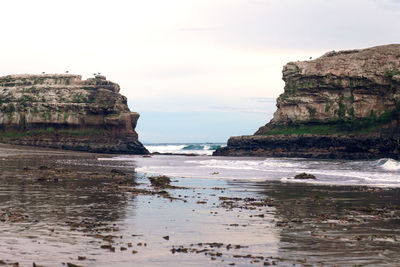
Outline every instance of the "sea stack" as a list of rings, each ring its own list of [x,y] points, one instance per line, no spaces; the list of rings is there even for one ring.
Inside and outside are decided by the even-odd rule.
[[[224,156],[266,156],[291,157],[357,159],[367,159],[387,157],[399,159],[400,135],[400,43],[357,50],[335,51],[329,52],[315,60],[288,63],[283,69],[283,79],[285,83],[284,93],[277,98],[277,109],[272,120],[251,136],[231,137],[228,142],[228,146],[217,150],[213,155]]]
[[[0,142],[11,144],[25,145],[93,152],[105,153],[148,154],[147,150],[138,140],[138,136],[135,130],[139,114],[129,110],[126,97],[119,93],[120,88],[118,84],[109,81],[101,74],[83,81],[81,75],[63,74],[44,74],[42,75],[11,75],[0,77]]]

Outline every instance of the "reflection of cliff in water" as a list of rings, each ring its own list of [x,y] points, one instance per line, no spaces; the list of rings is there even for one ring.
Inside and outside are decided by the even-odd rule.
[[[23,210],[32,220],[60,221],[74,217],[83,219],[86,218],[104,222],[111,222],[121,219],[124,215],[125,206],[127,199],[123,194],[119,194],[97,191],[95,186],[91,185],[92,181],[81,180],[78,184],[76,181],[59,182],[56,184],[48,184],[34,185],[23,183],[10,184],[0,187],[0,207],[11,207]]]
[[[400,189],[382,189],[362,187],[320,186],[298,183],[263,182],[259,183],[252,183],[246,182],[246,188],[251,187],[264,197],[268,199],[268,203],[276,209],[276,225],[280,230],[280,253],[283,258],[289,258],[293,260],[299,260],[303,263],[316,264],[320,262],[329,265],[351,266],[366,263],[391,265],[397,262],[400,251],[400,245],[398,241],[400,234]],[[242,182],[228,182],[237,186]]]
[[[114,190],[112,177],[102,177],[101,173],[109,173],[113,166],[95,166],[96,158],[84,158],[67,156],[69,161],[65,161],[65,156],[57,156],[53,155],[49,158],[40,156],[7,158],[0,162],[1,175],[0,186],[0,212],[7,213],[10,209],[26,216],[26,220],[30,222],[39,222],[44,221],[57,224],[69,224],[73,222],[86,223],[90,222],[95,223],[108,224],[123,219],[128,200],[132,200],[133,196],[128,198],[124,193]],[[131,168],[129,177],[134,181],[134,174]],[[97,171],[98,177],[92,177]],[[54,168],[59,171],[52,172]]]

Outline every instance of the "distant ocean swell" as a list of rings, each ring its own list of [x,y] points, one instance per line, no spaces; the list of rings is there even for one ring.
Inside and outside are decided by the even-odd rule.
[[[215,150],[221,147],[221,145],[213,145],[210,144],[206,145],[188,145],[181,149],[184,150]]]
[[[160,145],[147,146],[150,151],[176,154],[193,153],[201,155],[197,157],[183,157],[179,156],[161,157],[154,157],[120,156],[112,158],[105,158],[100,160],[133,162],[137,172],[155,175],[163,174],[173,177],[222,179],[233,180],[273,181],[290,182],[296,182],[331,185],[361,185],[383,187],[400,187],[400,161],[388,158],[384,158],[376,160],[325,160],[298,158],[273,158],[251,157],[210,157],[214,148],[224,144],[166,144]],[[303,172],[316,175],[317,180],[294,180],[293,176]]]
[[[326,171],[326,169],[333,170],[343,170],[344,173],[351,171],[361,173],[366,171],[375,172],[383,171],[388,172],[400,172],[400,162],[389,158],[383,158],[378,160],[368,161],[315,161],[307,159],[301,159],[293,158],[295,159],[281,158],[268,158],[264,160],[244,160],[228,159],[230,160],[219,159],[199,160],[201,161],[193,160],[186,161],[189,163],[195,163],[203,167],[209,168],[232,169],[244,170],[265,171],[273,170],[277,168],[281,168],[295,170],[307,170]],[[400,181],[400,175],[399,178],[399,183]]]
[[[376,161],[375,162],[376,166],[383,169],[383,170],[390,171],[399,171],[400,169],[400,162],[393,159],[387,158],[383,158],[385,159],[380,159]]]
[[[152,153],[156,152],[161,153],[184,154],[210,155],[217,149],[223,146],[225,146],[225,144],[219,143],[204,143],[202,144],[146,144],[145,147]]]

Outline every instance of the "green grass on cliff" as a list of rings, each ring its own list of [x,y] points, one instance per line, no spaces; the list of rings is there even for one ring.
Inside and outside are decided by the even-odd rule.
[[[19,131],[8,131],[0,132],[0,137],[3,138],[9,139],[22,138],[28,136],[36,135],[45,133],[47,131],[44,129],[35,129],[37,130]]]
[[[400,104],[397,104],[395,109],[391,111],[387,111],[380,116],[376,116],[373,110],[371,110],[370,116],[366,118],[357,119],[349,120],[343,120],[339,119],[330,121],[331,122],[318,123],[318,121],[313,121],[309,123],[285,126],[279,126],[262,135],[298,135],[307,134],[322,135],[345,134],[357,134],[361,135],[375,132],[382,126],[389,123],[394,120],[398,119],[400,116]]]
[[[377,126],[365,126],[358,128],[352,126],[348,126],[341,124],[321,124],[317,125],[311,124],[306,124],[302,125],[295,125],[283,127],[278,127],[262,135],[301,135],[305,134],[322,135],[345,134],[365,134],[370,133],[376,131]]]
[[[59,133],[64,134],[72,135],[77,136],[93,135],[97,135],[102,133],[102,131],[97,129],[87,129],[77,130],[67,129],[65,130],[59,130]]]
[[[376,132],[378,128],[391,121],[391,116],[387,116],[373,119],[369,118],[350,121],[334,121],[326,123],[322,123],[318,124],[315,122],[299,125],[279,126],[262,135],[301,135],[306,134],[323,135],[346,134],[356,134],[360,135],[365,134]]]
[[[12,139],[26,137],[28,135],[27,132],[18,132],[12,131],[9,131],[5,132],[0,132],[0,138],[8,139]]]
[[[384,76],[388,78],[392,78],[397,75],[400,75],[400,70],[396,70],[392,69],[391,70],[387,70],[384,74]]]
[[[23,131],[0,131],[0,138],[7,139],[15,139],[38,135],[47,134],[53,134],[57,133],[62,134],[74,136],[85,136],[98,135],[104,133],[104,130],[92,129],[66,129],[58,130],[58,132],[55,128],[51,127],[49,127],[45,129],[38,129]]]

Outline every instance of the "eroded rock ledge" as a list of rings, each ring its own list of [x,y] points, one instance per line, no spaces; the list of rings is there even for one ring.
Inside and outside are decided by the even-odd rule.
[[[214,155],[235,156],[269,156],[358,159],[388,157],[399,158],[400,142],[400,44],[373,47],[368,49],[330,52],[315,60],[288,63],[283,69],[283,79],[285,83],[284,93],[277,98],[277,109],[272,120],[260,129],[252,136],[233,137],[229,139],[227,147],[217,150]]]
[[[103,76],[97,76],[83,81],[81,75],[63,74],[44,74],[42,75],[12,75],[0,77],[0,141],[4,143],[66,149],[92,152],[111,153],[145,154],[149,153],[138,140],[138,136],[135,129],[140,114],[130,111],[127,105],[127,99],[119,93],[119,85],[109,81]]]

